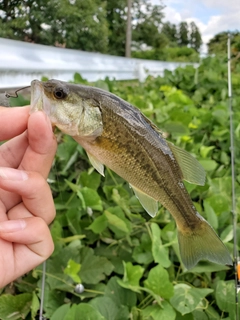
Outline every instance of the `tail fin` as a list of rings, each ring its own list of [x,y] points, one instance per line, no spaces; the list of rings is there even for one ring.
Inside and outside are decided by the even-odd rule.
[[[197,264],[199,260],[206,259],[219,264],[232,265],[232,259],[230,255],[228,250],[213,229],[204,218],[199,215],[199,228],[193,231],[188,229],[186,233],[182,230],[178,229],[178,238],[181,258],[183,263],[187,269],[193,268]]]

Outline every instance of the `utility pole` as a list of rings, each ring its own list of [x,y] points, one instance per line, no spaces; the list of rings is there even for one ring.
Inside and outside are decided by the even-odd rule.
[[[128,6],[127,20],[126,37],[125,54],[126,57],[131,57],[131,47],[132,29],[132,24],[131,17],[132,19],[131,12],[132,4],[132,0],[127,0]]]

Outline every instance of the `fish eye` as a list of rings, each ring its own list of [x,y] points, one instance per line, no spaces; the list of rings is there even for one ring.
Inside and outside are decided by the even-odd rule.
[[[67,95],[67,93],[65,92],[63,88],[56,88],[53,93],[55,98],[58,99],[64,99]]]

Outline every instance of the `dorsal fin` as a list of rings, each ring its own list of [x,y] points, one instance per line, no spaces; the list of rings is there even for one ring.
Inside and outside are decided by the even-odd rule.
[[[191,154],[184,150],[176,146],[169,142],[168,143],[168,144],[175,157],[175,158],[179,165],[181,169],[182,173],[182,178],[187,181],[194,184],[200,185],[204,185],[205,183],[206,174],[204,169],[201,165]]]

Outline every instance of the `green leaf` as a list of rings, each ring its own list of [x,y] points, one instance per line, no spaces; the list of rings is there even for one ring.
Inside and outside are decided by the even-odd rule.
[[[132,265],[132,263],[131,262],[125,263],[123,260],[124,268],[124,276],[123,281],[128,283],[133,286],[138,286],[139,284],[139,282],[143,274],[144,270],[145,269],[140,266],[136,265],[137,266]]]
[[[39,310],[40,304],[39,300],[36,293],[34,291],[32,297],[31,312],[31,318],[34,319],[35,319]]]
[[[204,206],[204,210],[207,216],[207,219],[210,224],[213,228],[218,229],[218,220],[217,216],[215,212],[211,206],[208,202],[207,200],[208,199],[204,200],[203,204]]]
[[[111,298],[107,297],[103,296],[105,297],[98,297],[90,301],[90,305],[94,307],[94,309],[98,310],[101,315],[107,320],[127,319],[128,319],[129,315],[128,308],[125,306],[118,306]]]
[[[108,220],[106,216],[107,215],[102,214],[93,221],[88,228],[89,229],[93,231],[94,233],[99,234],[103,232],[106,228],[108,225]]]
[[[113,266],[111,262],[105,258],[103,257],[95,256],[94,253],[93,249],[85,247],[81,250],[81,264],[80,277],[82,281],[82,283],[92,284],[96,284],[105,279],[106,275],[110,275],[113,270]]]
[[[75,208],[70,208],[66,213],[67,223],[68,221],[68,226],[72,233],[75,235],[81,234],[82,232],[80,224],[81,212]]]
[[[55,248],[54,254],[55,253],[59,252],[62,248],[63,244],[58,240],[61,238],[62,238],[62,227],[58,220],[54,220],[50,228]]]
[[[205,310],[199,309],[201,310],[196,310],[198,309],[194,310],[192,313],[193,315],[193,319],[196,320],[209,320],[209,318],[207,314],[206,315]]]
[[[222,193],[220,197],[219,194],[215,194],[207,198],[207,201],[208,203],[218,215],[218,216],[223,212],[230,212],[231,208],[231,203],[229,197],[223,193]]]
[[[164,125],[166,131],[172,133],[178,133],[180,135],[188,135],[189,133],[188,127],[179,122],[175,121],[177,122],[170,122],[170,121],[166,123],[165,126]]]
[[[206,261],[200,261],[195,267],[190,270],[189,271],[189,272],[196,273],[218,272],[224,270],[229,270],[229,267],[225,266],[226,265],[221,265]]]
[[[174,295],[170,300],[171,303],[173,307],[177,310],[183,315],[184,315],[191,312],[197,308],[197,307],[204,297],[214,291],[211,289],[199,289],[188,286],[190,285],[184,284],[177,284],[174,288]]]
[[[65,317],[70,309],[70,304],[64,304],[56,310],[51,317],[51,319],[49,320],[64,320],[65,318]]]
[[[151,251],[152,244],[151,239],[149,235],[145,233],[143,233],[140,240],[141,240],[140,245],[139,244],[134,248],[132,257],[137,263],[142,264],[148,264],[152,262],[153,261],[153,257]]]
[[[131,290],[137,292],[139,292],[139,282],[143,274],[144,270],[141,266],[133,266],[131,262],[125,263],[123,260],[124,268],[124,275],[123,280],[119,280],[118,283],[123,287]]]
[[[176,319],[179,320],[196,320],[193,315],[192,313],[187,313],[189,314],[181,315],[178,311],[177,314]]]
[[[81,319],[88,320],[106,320],[94,307],[89,304],[85,303],[81,303],[78,305],[73,305],[66,315],[65,314],[64,320],[77,320]]]
[[[223,126],[225,126],[227,122],[229,114],[228,116],[228,109],[227,111],[226,106],[216,106],[215,109],[212,114],[215,119]]]
[[[70,276],[73,280],[73,281],[77,283],[81,283],[81,280],[79,276],[78,277],[79,270],[80,272],[81,265],[75,262],[74,260],[70,259],[68,262],[68,263],[65,269],[64,270],[64,274],[66,274]]]
[[[156,263],[158,263],[164,267],[167,268],[171,265],[171,261],[169,260],[168,253],[168,249],[164,247],[163,247],[161,239],[161,231],[157,224],[155,223],[151,223],[152,239],[152,252],[155,264]]]
[[[208,307],[204,310],[203,311],[205,312],[208,318],[207,319],[207,320],[211,319],[216,320],[220,320],[220,315],[219,315],[217,310],[215,309],[210,305],[208,305]],[[198,310],[201,311],[202,311],[202,310]],[[195,311],[194,312],[195,314]]]
[[[103,80],[99,80],[95,82],[95,87],[97,87],[107,91],[109,91],[109,88],[108,83]]]
[[[207,159],[207,157],[211,150],[212,150],[216,147],[212,146],[207,146],[209,147],[205,146],[201,146],[200,149],[200,153],[201,157],[205,159],[206,157]]]
[[[0,319],[3,320],[16,320],[21,319],[19,318],[25,319],[28,314],[31,310],[32,296],[32,294],[28,293],[25,293],[21,294],[16,295],[18,296],[13,296],[9,294],[4,294],[0,296]]]
[[[163,301],[162,304],[162,306],[156,305],[149,306],[142,310],[141,313],[145,320],[146,319],[150,319],[150,317],[154,320],[158,320],[162,319],[167,320],[174,320],[176,317],[176,313],[174,309],[172,307],[167,301]]]
[[[50,287],[46,286],[45,285],[45,290],[44,309],[44,315],[47,319],[51,317],[57,309],[65,303],[64,301],[66,293],[62,291],[58,290],[53,290],[48,288]],[[73,289],[71,286],[71,293]]]
[[[97,190],[99,186],[101,181],[101,177],[100,174],[94,171],[90,173],[85,171],[81,173],[80,178],[80,182],[83,187],[87,187],[94,190]]]
[[[87,80],[82,77],[81,74],[80,74],[77,72],[75,72],[74,77],[74,83],[81,84],[86,84],[87,82]]]
[[[217,282],[216,291],[216,299],[218,307],[224,312],[228,312],[230,316],[230,319],[235,319],[236,304],[235,295],[235,282],[232,280],[228,281],[224,281],[220,280]],[[240,293],[238,293],[238,298],[240,298]],[[239,310],[240,313],[240,306],[238,306]]]
[[[104,213],[105,216],[108,222],[109,227],[113,229],[113,231],[116,230],[118,230],[124,233],[129,233],[130,231],[126,222],[126,221],[125,217],[120,218],[119,216],[112,214],[109,210],[105,210]]]
[[[221,238],[224,243],[226,243],[232,240],[233,238],[233,227],[230,225],[226,227],[221,234]]]
[[[94,210],[101,211],[103,210],[101,198],[100,197],[96,191],[87,187],[83,187],[80,192],[83,197],[84,201],[84,203],[85,207],[89,207]]]
[[[150,270],[148,277],[144,282],[144,287],[149,289],[152,292],[162,298],[164,298],[168,299],[173,296],[174,292],[172,283],[169,280],[169,276],[167,271],[160,265],[158,265]]]
[[[131,307],[135,305],[136,305],[137,300],[136,293],[132,291],[120,286],[118,282],[120,279],[116,277],[112,277],[108,282],[108,283],[105,289],[105,296],[110,298],[119,306],[123,305],[126,306]]]
[[[216,169],[218,164],[217,163],[215,160],[206,160],[203,159],[199,160],[200,163],[206,171],[212,171]]]

